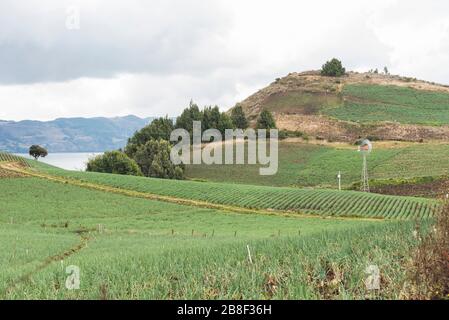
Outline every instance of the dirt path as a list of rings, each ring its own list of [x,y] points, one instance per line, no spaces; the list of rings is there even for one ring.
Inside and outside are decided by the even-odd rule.
[[[92,239],[88,236],[84,235],[83,233],[79,233],[80,237],[80,242],[74,246],[61,253],[48,257],[32,270],[24,274],[15,280],[12,281],[10,285],[6,288],[5,292],[5,296],[9,295],[12,292],[16,289],[18,285],[31,279],[33,275],[42,270],[46,268],[51,264],[55,262],[61,261],[77,253],[86,247],[88,242]]]
[[[370,221],[383,221],[383,218],[366,218],[362,217],[358,218],[350,217],[335,217],[323,216],[316,214],[308,214],[299,212],[275,210],[249,209],[241,207],[224,205],[195,200],[159,195],[155,194],[124,189],[76,180],[63,177],[50,175],[32,170],[23,168],[13,163],[1,163],[0,168],[1,168],[30,176],[44,179],[55,182],[72,185],[84,188],[123,195],[133,197],[166,202],[209,209],[214,209],[222,211],[245,214],[260,214],[299,218],[313,218],[347,220]]]

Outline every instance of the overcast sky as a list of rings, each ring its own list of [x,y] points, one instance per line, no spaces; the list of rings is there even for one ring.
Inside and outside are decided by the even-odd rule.
[[[275,79],[291,72],[318,69],[328,59],[338,56],[349,70],[365,71],[372,68],[387,66],[394,73],[449,84],[449,1],[373,0],[312,1],[285,0],[140,0],[115,1],[111,0],[1,0],[0,5],[0,119],[9,120],[33,119],[46,120],[62,117],[120,116],[130,114],[141,116],[176,116],[192,99],[200,105],[216,104],[225,110]]]

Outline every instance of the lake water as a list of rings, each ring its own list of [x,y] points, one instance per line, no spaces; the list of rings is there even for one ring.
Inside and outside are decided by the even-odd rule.
[[[70,170],[83,171],[86,169],[86,165],[89,158],[90,158],[103,153],[49,153],[47,157],[43,158],[39,158],[39,161],[58,167],[63,169]],[[33,159],[27,154],[17,154],[17,155]]]

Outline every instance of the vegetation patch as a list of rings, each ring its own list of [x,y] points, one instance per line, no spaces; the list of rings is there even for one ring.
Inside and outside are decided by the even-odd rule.
[[[344,86],[343,97],[345,101],[344,105],[333,108],[323,108],[323,114],[342,120],[358,122],[383,122],[388,121],[409,124],[434,125],[449,125],[449,94],[441,92],[427,91],[404,87],[367,84],[350,84]]]

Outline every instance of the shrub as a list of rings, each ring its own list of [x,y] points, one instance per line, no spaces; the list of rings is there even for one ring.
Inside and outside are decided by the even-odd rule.
[[[142,174],[141,170],[135,161],[127,156],[125,153],[118,151],[110,151],[89,160],[87,164],[87,171],[94,172],[110,173],[117,174],[130,175],[141,176]]]

